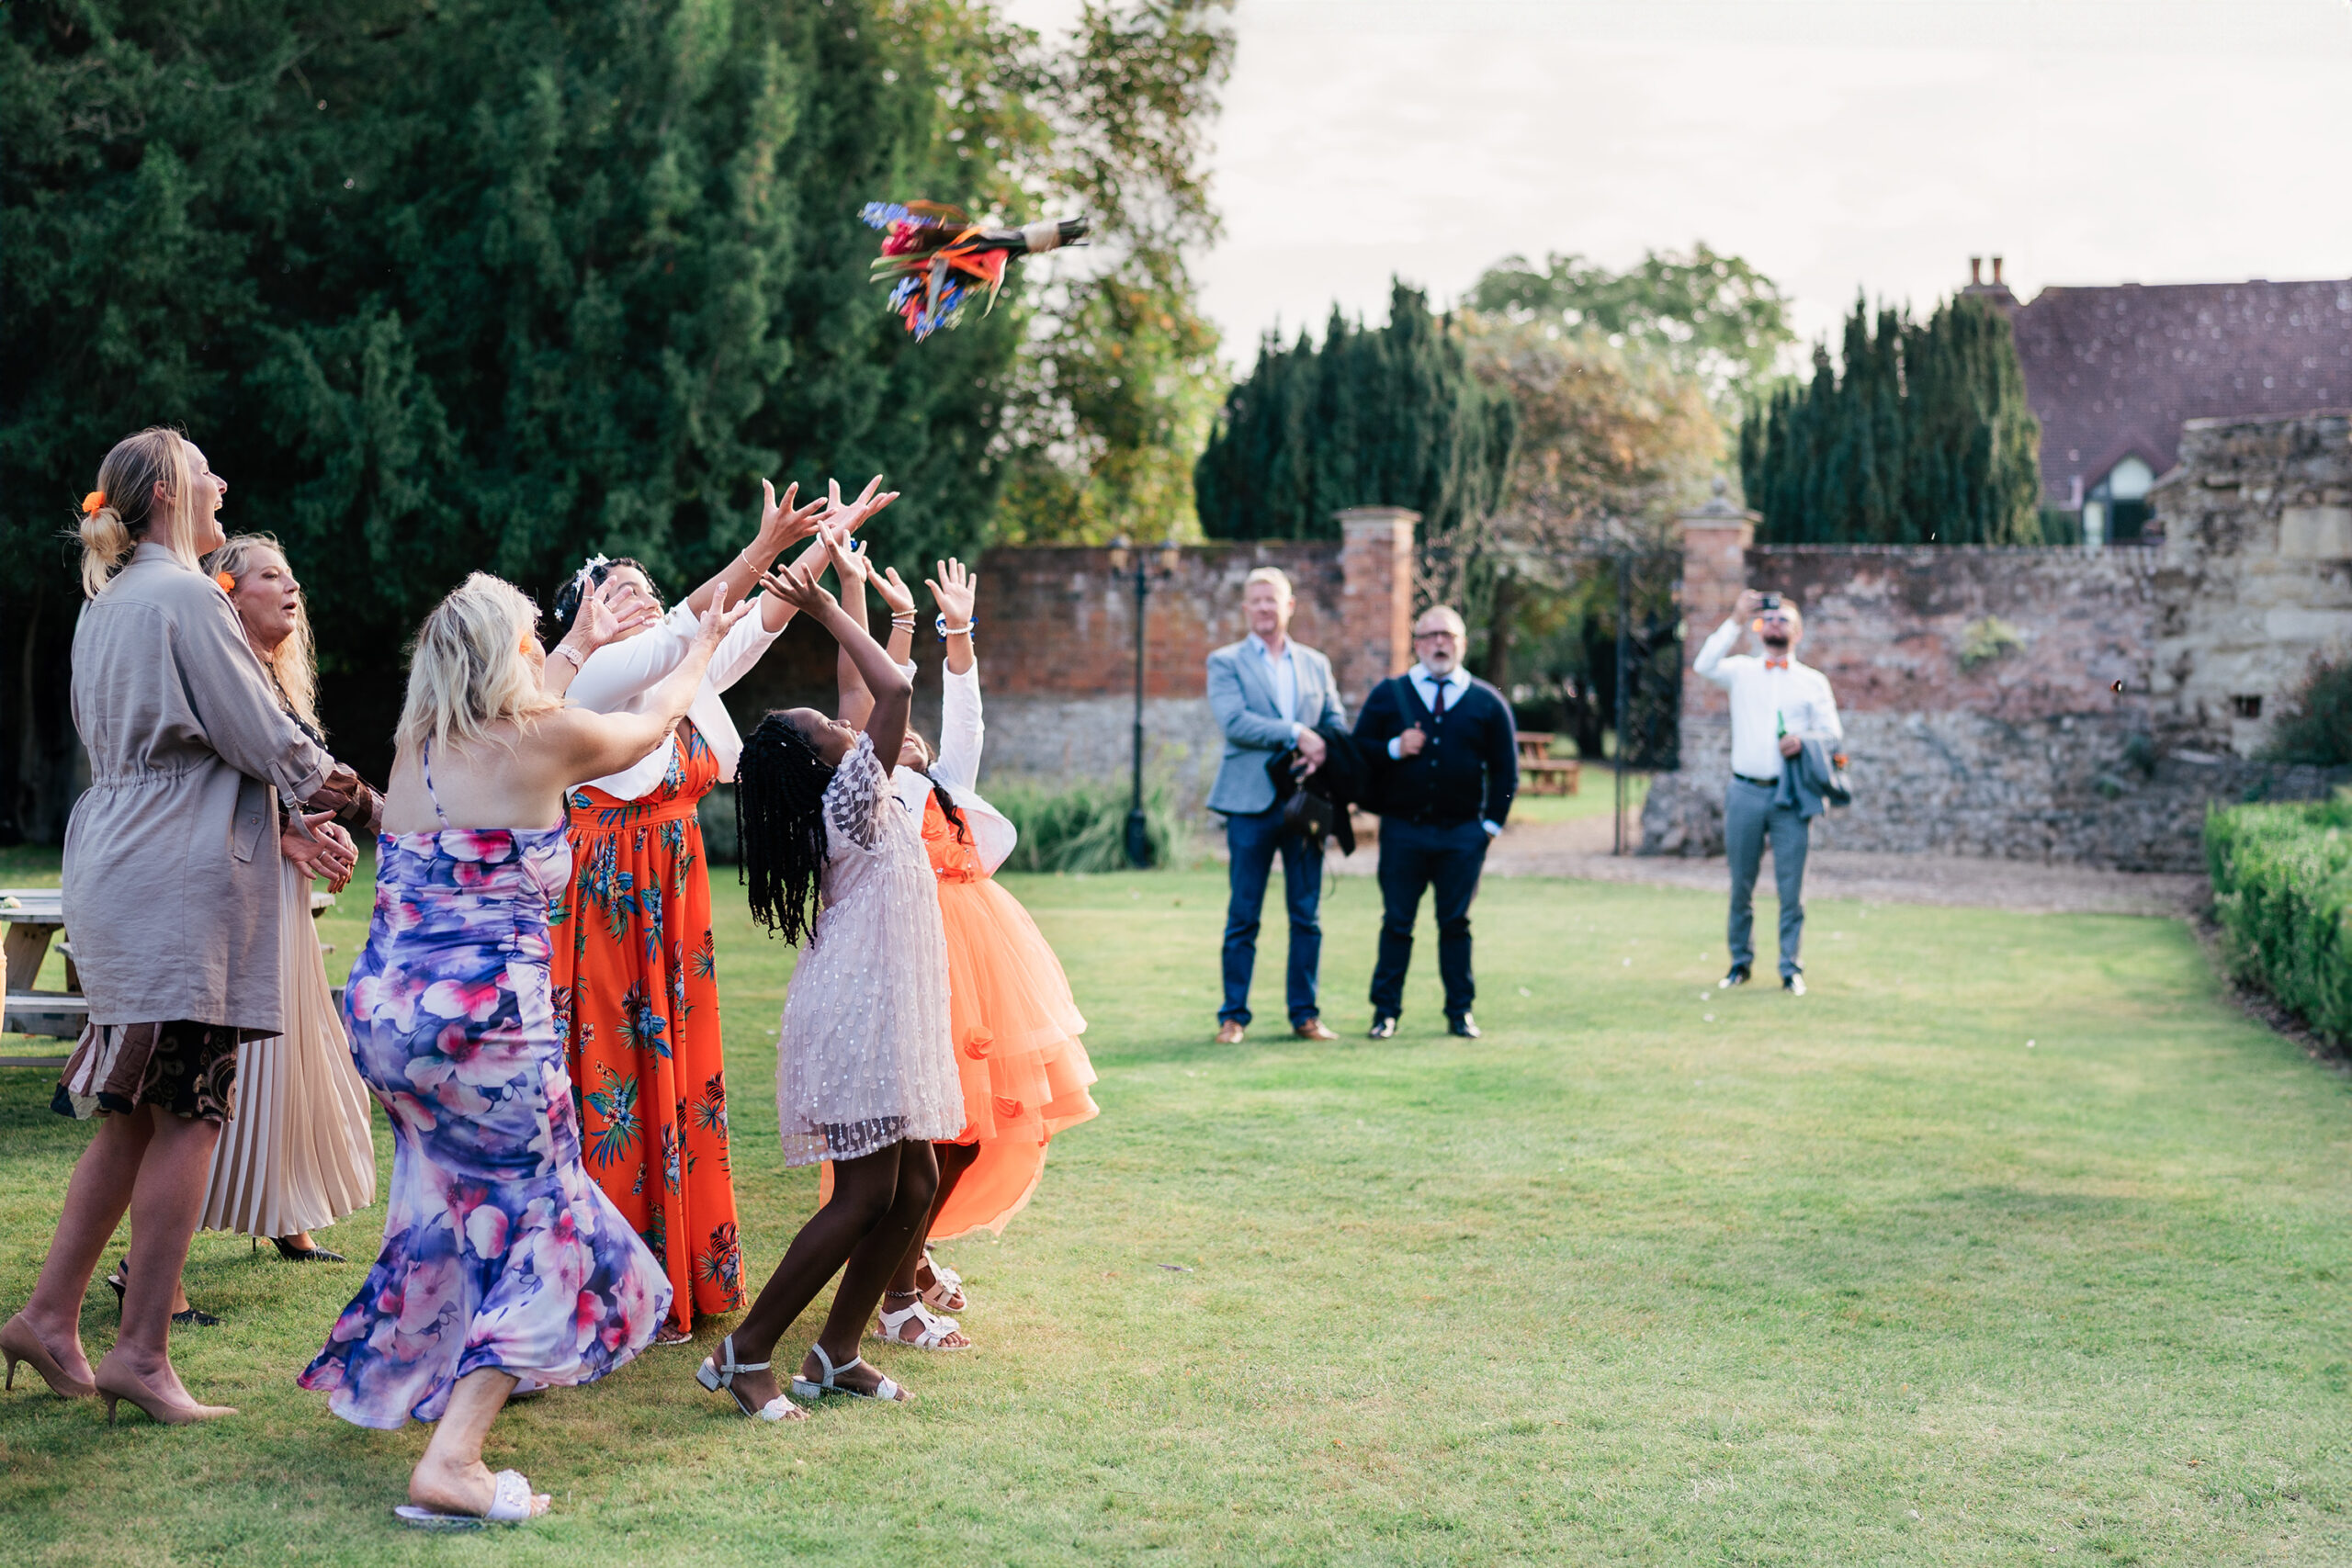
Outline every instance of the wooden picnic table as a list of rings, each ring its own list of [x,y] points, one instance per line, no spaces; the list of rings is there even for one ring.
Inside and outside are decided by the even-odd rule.
[[[64,1039],[78,1038],[89,1010],[68,941],[61,944],[65,966],[63,991],[40,988],[37,981],[51,947],[64,932],[61,890],[51,888],[0,888],[0,922],[6,925],[0,945],[0,1031]],[[314,888],[310,898],[313,919],[335,903],[334,896]],[[54,1058],[0,1057],[0,1066],[54,1065]]]
[[[1576,758],[1553,758],[1549,752],[1556,736],[1550,732],[1521,730],[1517,733],[1521,792],[1525,794],[1571,795],[1578,792],[1581,764]]]

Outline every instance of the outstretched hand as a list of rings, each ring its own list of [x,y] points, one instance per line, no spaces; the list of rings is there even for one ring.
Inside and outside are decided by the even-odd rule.
[[[730,607],[727,604],[727,590],[723,584],[711,604],[698,617],[694,648],[713,649],[753,607],[748,597]]]
[[[789,484],[780,502],[770,480],[762,479],[763,502],[760,531],[762,544],[771,556],[814,534],[830,502],[819,499],[797,508],[797,483]]]
[[[829,479],[824,522],[828,526],[839,528],[845,537],[872,517],[899,499],[899,491],[879,492],[882,477],[877,474],[868,483],[854,502],[843,504],[837,481]]]
[[[564,639],[583,657],[606,644],[623,639],[658,622],[662,613],[638,591],[632,581],[610,577],[592,593],[582,595],[571,629]]]
[[[977,581],[958,559],[951,558],[935,563],[936,577],[926,580],[926,585],[943,615],[952,626],[964,629],[970,626],[976,600]]]
[[[886,568],[877,573],[869,562],[865,564],[866,580],[894,617],[911,615],[915,601],[911,589],[901,580],[895,568]]]
[[[812,553],[791,565],[769,571],[761,578],[761,585],[776,595],[798,613],[816,615],[837,606],[833,598],[819,582],[824,564]]]

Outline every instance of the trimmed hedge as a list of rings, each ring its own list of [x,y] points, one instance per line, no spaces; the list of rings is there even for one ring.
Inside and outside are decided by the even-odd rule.
[[[2208,809],[2205,841],[2226,961],[2234,977],[2257,985],[2306,1021],[2314,1031],[2339,1046],[2352,1044],[2352,792],[2329,802],[2249,806]]]

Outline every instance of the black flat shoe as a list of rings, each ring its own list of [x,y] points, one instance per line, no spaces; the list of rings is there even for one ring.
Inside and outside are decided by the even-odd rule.
[[[1456,1037],[1475,1040],[1482,1037],[1482,1032],[1467,1012],[1449,1021],[1449,1033]]]
[[[1726,975],[1719,983],[1719,988],[1725,989],[1747,984],[1750,979],[1750,970],[1747,964],[1736,964],[1730,968]]]
[[[1398,1020],[1393,1016],[1374,1016],[1366,1037],[1373,1040],[1386,1040],[1395,1037]]]
[[[175,1326],[193,1327],[209,1327],[220,1325],[222,1319],[218,1316],[195,1308],[191,1306],[184,1311],[172,1314],[172,1322]]]
[[[315,1246],[307,1248],[295,1247],[283,1237],[272,1237],[273,1244],[280,1257],[287,1261],[305,1263],[324,1262],[340,1263],[347,1261],[344,1255]]]

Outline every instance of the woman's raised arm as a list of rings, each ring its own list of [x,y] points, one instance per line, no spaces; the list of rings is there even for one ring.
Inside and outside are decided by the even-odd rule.
[[[846,615],[838,603],[817,582],[820,571],[812,560],[805,559],[784,573],[772,573],[763,581],[770,590],[788,599],[798,612],[814,617],[834,636],[873,699],[863,726],[886,773],[894,771],[907,728],[912,691],[911,682],[881,645]]]

